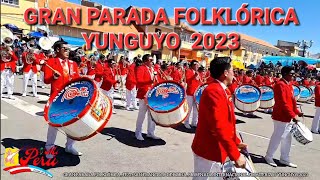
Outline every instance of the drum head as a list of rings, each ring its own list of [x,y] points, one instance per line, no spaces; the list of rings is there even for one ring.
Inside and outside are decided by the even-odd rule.
[[[299,86],[300,90],[301,90],[300,97],[301,98],[308,98],[312,96],[312,93],[310,89],[304,86]]]
[[[268,101],[273,99],[274,97],[274,92],[272,88],[268,86],[261,86],[260,89],[262,94],[261,97],[261,99],[259,100],[264,101]]]
[[[200,103],[200,99],[202,94],[204,90],[208,85],[209,84],[203,84],[205,85],[201,85],[200,88],[199,86],[195,92],[194,97],[196,104],[199,104]]]
[[[254,103],[260,100],[261,93],[260,89],[254,86],[250,85],[242,85],[236,89],[235,94],[236,99],[243,103],[250,104]]]
[[[89,102],[91,104],[94,103],[90,101],[96,95],[95,88],[95,83],[87,78],[80,78],[79,80],[70,82],[71,83],[66,84],[64,88],[58,93],[52,94],[45,108],[45,117],[49,124],[52,124],[56,126],[62,125],[69,122],[69,121],[81,118],[90,108]]]
[[[296,97],[300,95],[300,88],[297,86],[293,85],[294,97]]]
[[[186,95],[184,89],[181,85],[176,83],[172,81],[167,81],[154,85],[153,88],[148,91],[146,101],[147,99],[147,104],[150,109],[156,112],[167,112],[172,111],[178,108],[182,105]]]

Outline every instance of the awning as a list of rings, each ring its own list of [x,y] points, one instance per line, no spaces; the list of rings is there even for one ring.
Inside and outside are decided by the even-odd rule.
[[[307,58],[303,57],[297,57],[279,56],[265,56],[267,57],[263,57],[262,60],[263,61],[267,64],[269,64],[271,62],[275,65],[278,61],[283,64],[281,65],[284,66],[291,66],[295,60],[298,64],[299,61],[303,61],[309,65],[314,65],[320,63],[320,59]]]
[[[76,46],[82,47],[85,43],[85,40],[83,38],[79,38],[68,36],[60,36],[64,41],[71,45]]]

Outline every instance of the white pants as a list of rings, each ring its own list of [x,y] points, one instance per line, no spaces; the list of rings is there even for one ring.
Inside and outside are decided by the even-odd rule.
[[[40,71],[40,75],[39,84],[41,87],[44,86],[44,72],[42,71]]]
[[[205,159],[193,153],[194,155],[194,172],[196,173],[222,173],[222,164],[219,162],[217,162]],[[209,180],[207,179],[221,180],[224,178],[220,177],[210,177],[210,178],[205,176],[201,176],[201,174],[197,177],[193,177],[193,180]]]
[[[274,124],[274,130],[269,143],[268,149],[265,157],[272,158],[277,149],[280,143],[281,143],[281,153],[280,160],[284,160],[285,161],[290,162],[289,155],[291,147],[292,136],[290,132],[286,132],[285,134],[285,131],[288,131],[288,126],[290,123],[283,122],[279,121],[273,120]]]
[[[56,138],[58,130],[58,129],[49,125],[48,128],[47,136],[47,140],[46,145],[45,144],[47,150],[52,148],[54,145]],[[70,148],[74,145],[75,141],[74,140],[69,138],[68,136],[67,138],[66,147],[69,148]]]
[[[114,112],[114,89],[112,88],[108,91],[104,90],[100,88],[100,89],[104,95],[108,96],[110,99],[112,103],[112,108]]]
[[[189,124],[190,118],[191,116],[192,118],[192,122],[191,125],[195,126],[197,125],[198,117],[198,111],[197,106],[194,100],[194,97],[193,96],[189,96],[188,94],[187,99],[187,100],[189,108],[189,114],[184,123],[185,124]],[[191,115],[192,112],[192,116]]]
[[[131,90],[128,90],[127,88],[126,93],[126,99],[127,105],[125,106],[130,108],[131,106],[131,104],[134,108],[137,107],[137,98],[136,100],[137,91],[135,87]]]
[[[136,125],[136,133],[142,133],[142,126],[145,119],[146,114],[147,112],[148,126],[147,133],[150,134],[154,134],[156,124],[152,121],[150,112],[149,112],[148,108],[143,99],[139,99],[139,110]]]
[[[320,107],[316,107],[316,111],[315,115],[313,119],[311,130],[313,132],[320,132]]]
[[[23,88],[23,94],[27,93],[27,88],[28,82],[31,76],[32,82],[33,95],[36,96],[37,94],[37,73],[35,73],[31,70],[28,70],[30,71],[26,73],[24,72]]]
[[[13,94],[14,86],[14,74],[11,69],[6,69],[1,72],[1,95],[2,97],[3,90],[6,86],[7,88],[8,96],[12,95]]]

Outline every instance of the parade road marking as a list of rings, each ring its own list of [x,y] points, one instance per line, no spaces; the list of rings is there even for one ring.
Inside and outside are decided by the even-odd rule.
[[[2,100],[11,105],[29,114],[33,116],[40,116],[35,113],[43,112],[44,109],[37,106],[31,104],[16,97],[15,96],[15,100],[13,100],[5,98],[1,99]]]
[[[38,94],[39,97],[38,100],[43,101],[48,101],[49,97],[49,96]]]
[[[2,114],[1,115],[1,119],[8,119],[8,117]]]

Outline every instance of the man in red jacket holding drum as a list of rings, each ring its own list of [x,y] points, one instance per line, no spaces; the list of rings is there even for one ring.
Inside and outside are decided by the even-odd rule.
[[[240,153],[238,149],[246,149],[247,145],[240,142],[239,138],[236,135],[236,118],[234,112],[234,107],[230,91],[228,90],[227,86],[231,85],[234,77],[233,69],[231,65],[231,58],[227,57],[218,57],[210,62],[210,69],[211,75],[214,79],[203,92],[200,100],[199,109],[199,115],[198,124],[192,145],[192,149],[194,153],[194,172],[215,173],[222,173],[222,165],[228,156],[235,163],[236,167],[244,168],[246,164],[245,157]],[[201,176],[193,179],[207,179],[208,177]]]
[[[148,124],[147,137],[149,137],[153,139],[161,139],[154,134],[156,124],[152,121],[150,112],[149,111],[144,99],[145,99],[146,94],[148,91],[157,80],[155,79],[156,75],[154,70],[152,66],[153,59],[151,55],[149,54],[145,54],[142,58],[142,60],[144,64],[138,67],[137,68],[136,72],[137,88],[137,97],[139,100],[139,110],[136,125],[135,135],[136,139],[143,141],[144,139],[142,136],[142,126],[146,115],[147,113]]]
[[[274,94],[275,104],[273,108],[272,118],[274,125],[274,131],[271,137],[268,148],[265,158],[266,162],[270,165],[276,167],[277,165],[273,160],[273,156],[281,142],[281,150],[280,163],[288,166],[296,168],[298,166],[290,162],[289,156],[291,145],[292,136],[290,132],[291,128],[290,121],[296,121],[297,116],[302,116],[303,114],[297,108],[296,100],[295,100],[293,92],[293,88],[291,82],[293,80],[294,72],[293,67],[286,66],[281,69],[281,73],[283,78],[274,86]]]
[[[54,58],[50,58],[44,68],[44,82],[47,84],[51,84],[51,94],[58,93],[57,91],[62,88],[64,84],[75,78],[79,77],[79,73],[77,63],[68,59],[70,49],[65,41],[57,41],[54,45],[54,49],[57,56]],[[56,138],[58,129],[49,125],[48,129],[46,147],[47,152],[50,152],[50,150],[54,145]],[[82,153],[77,151],[73,146],[75,141],[67,137],[66,147],[65,151],[74,155],[82,155]],[[49,160],[55,156],[51,154],[47,154],[46,156]]]

